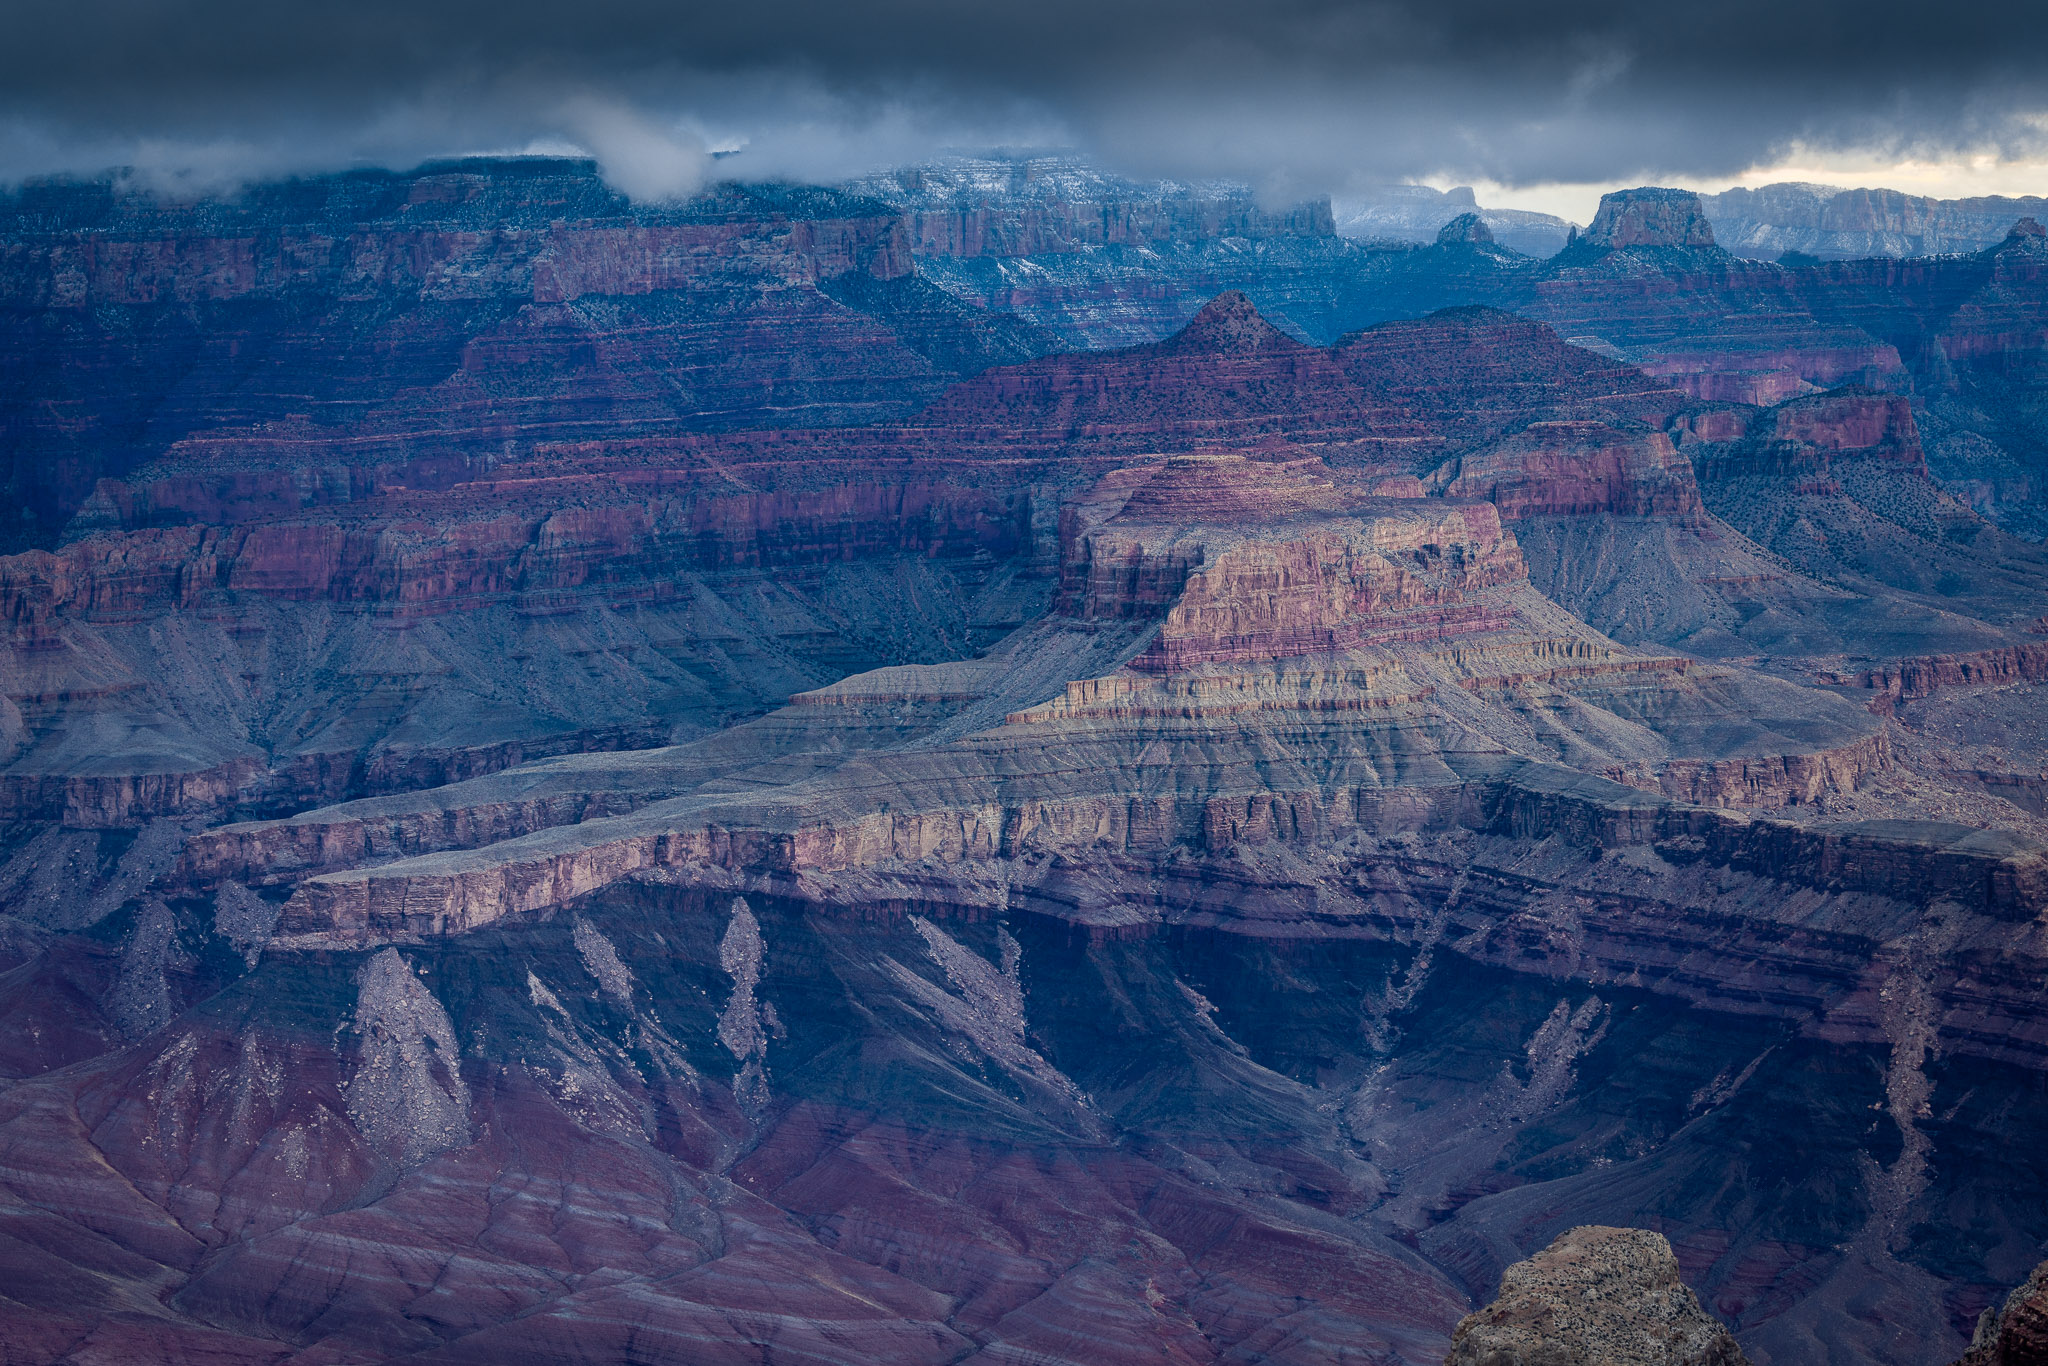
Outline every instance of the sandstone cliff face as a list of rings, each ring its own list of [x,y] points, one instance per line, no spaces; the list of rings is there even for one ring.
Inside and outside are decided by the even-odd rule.
[[[1421,249],[1387,265],[1374,287],[1386,304],[1419,311],[1440,303],[1490,303],[1547,321],[1564,337],[1607,355],[1628,359],[1701,400],[1766,405],[1848,383],[1899,394],[1914,390],[1943,415],[1939,432],[1956,453],[1936,473],[2005,516],[2033,517],[2019,509],[2036,488],[2020,427],[2036,404],[2021,357],[2037,354],[2031,235],[2006,233],[1977,255],[1906,261],[1868,260],[1793,268],[1736,260],[1703,241],[1709,232],[1687,205],[1649,193],[1637,205],[1626,193],[1615,198],[1598,233],[1542,266],[1477,256],[1469,243]],[[1618,230],[1630,245],[1606,241]]]
[[[1187,844],[1216,851],[1269,838],[1308,844],[1348,836],[1400,788],[1433,787],[1447,818],[1487,826],[1526,806],[1539,836],[1583,818],[1574,806],[1528,805],[1523,779],[1497,784],[1498,757],[1519,755],[1617,771],[1668,790],[1768,807],[1854,786],[1886,757],[1866,715],[1831,698],[1616,648],[1531,595],[1517,549],[1492,507],[1351,494],[1308,466],[1210,455],[1108,475],[1066,519],[1061,590],[1049,620],[1002,645],[987,665],[890,670],[867,686],[855,679],[765,723],[817,756],[788,789],[708,801],[688,774],[703,760],[691,750],[653,761],[670,775],[629,814],[601,821],[567,791],[547,803],[501,795],[439,824],[408,817],[402,833],[348,811],[208,836],[194,847],[193,872],[275,880],[398,840],[467,854],[424,853],[385,868],[321,872],[291,896],[280,929],[307,944],[377,942],[395,935],[456,933],[545,910],[645,870],[708,867],[828,879],[905,860],[997,865],[1040,848],[1162,857]],[[917,750],[887,761],[840,758],[869,724],[859,707],[888,707]],[[2019,861],[1993,878],[1992,914],[2021,912],[2039,893],[2031,863],[2001,846]],[[1703,815],[1640,813],[1615,840],[1650,843],[1675,820],[1694,838],[1720,827]],[[1812,860],[1791,834],[1779,855],[1733,852],[1748,836],[1706,839],[1716,859],[1756,858],[1795,869]],[[1946,887],[1949,836],[1895,854]],[[1113,651],[1114,673],[1075,676],[1076,627]],[[1837,858],[1820,857],[1822,877],[1863,877]],[[1283,755],[1298,775],[1277,790],[1269,767]],[[1158,764],[1176,770],[1172,791],[1155,791]],[[959,739],[937,746],[921,734],[931,724]],[[619,790],[598,764],[582,780]],[[1038,706],[1033,691],[1064,684],[1062,695]],[[1008,725],[977,735],[971,716]],[[1199,742],[1202,761],[1172,757]],[[897,796],[876,805],[877,780]]]
[[[674,671],[661,630],[590,645],[636,674],[624,694],[582,702],[584,683],[559,694],[561,711],[519,722],[515,744],[449,734],[450,695],[476,689],[486,653],[421,657],[368,679],[299,693],[319,709],[353,705],[365,687],[423,731],[406,757],[283,746],[194,698],[167,697],[106,627],[164,612],[225,626],[256,602],[331,604],[374,638],[436,618],[434,655],[447,632],[545,631],[547,621],[632,611],[701,624],[731,576],[765,572],[795,595],[770,635],[817,630],[812,581],[820,566],[889,563],[901,589],[945,598],[943,638],[984,644],[1024,618],[1014,606],[970,607],[968,599],[1057,570],[1064,610],[1128,620],[1164,616],[1202,565],[1182,550],[1106,543],[1078,557],[1054,549],[1080,535],[1081,502],[1053,514],[1074,462],[1127,463],[1142,453],[1257,433],[1284,460],[1292,442],[1313,441],[1370,488],[1444,494],[1486,498],[1511,519],[1694,518],[1700,509],[1687,466],[1657,430],[1683,398],[1620,366],[1594,361],[1539,328],[1483,309],[1372,329],[1327,352],[1305,347],[1271,328],[1241,296],[1224,296],[1170,343],[1119,355],[1036,363],[964,383],[913,428],[837,436],[775,436],[562,446],[445,491],[394,490],[317,513],[83,538],[56,554],[19,557],[0,571],[26,684],[10,701],[35,713],[46,759],[15,749],[19,809],[198,810],[248,795],[263,802],[387,789],[408,773],[459,776],[522,757],[624,744],[719,711],[718,694]],[[168,707],[181,758],[148,771],[214,775],[154,783],[164,799],[53,798],[56,756],[86,732],[48,726],[89,697],[120,726],[160,730]],[[1915,447],[1909,414],[1888,398],[1839,396],[1782,408],[1758,420],[1764,446],[1800,466],[1871,454],[1902,463]],[[1206,491],[1176,486],[1181,516],[1230,518],[1276,513],[1294,493],[1267,479],[1248,494],[1225,481]],[[822,661],[881,662],[915,645],[877,618],[864,657],[817,638],[802,647]],[[248,654],[258,675],[284,620],[201,648]],[[1335,649],[1346,640],[1334,619],[1300,627]],[[914,588],[916,561],[942,566],[949,582]],[[274,749],[272,776],[254,777],[251,750]],[[601,724],[566,726],[558,719],[594,705]],[[749,689],[724,694],[742,709],[772,698]],[[291,724],[317,735],[328,725],[316,711]],[[695,667],[733,674],[730,658]],[[792,690],[827,680],[795,673]]]
[[[1901,397],[1852,394],[1827,394],[1808,401],[1785,404],[1773,410],[1771,439],[1782,442],[1797,443],[1832,452],[1868,452],[1925,469],[1910,404]]]
[[[2028,1280],[2014,1289],[2001,1305],[1985,1310],[1978,1322],[1970,1350],[1956,1366],[2029,1366],[2033,1363],[2048,1361],[2048,1283],[2048,1266],[2038,1267]]]
[[[1176,439],[1250,443],[1265,435],[1338,431],[1354,437],[1423,435],[1422,425],[1394,404],[1359,391],[1329,352],[1299,343],[1266,321],[1243,294],[1229,291],[1209,303],[1186,327],[1165,342],[1102,356],[1059,356],[1021,367],[996,369],[957,387],[918,417],[919,426],[1017,433],[1056,433],[1068,438],[1122,438],[1135,443],[1154,442],[1170,432]]]
[[[2031,648],[2025,601],[2036,584],[2048,585],[2048,561],[2034,548],[2004,534],[1940,487],[1931,476],[1917,418],[1903,401],[1849,390],[1803,398],[1758,415],[1737,440],[1687,442],[1707,507],[1742,534],[1813,579],[1887,605],[1891,626],[1865,632],[1868,640],[1899,632],[1928,642],[1921,648],[1897,648],[1898,657],[1995,657],[2014,649],[2023,658]],[[1831,662],[1822,666],[1845,677],[1854,672]],[[1995,627],[1996,634],[1983,634],[1971,621]],[[1822,617],[1838,611],[1815,604]]]
[[[325,799],[474,774],[527,757],[652,741],[780,699],[743,679],[750,642],[809,661],[766,674],[789,692],[830,680],[830,672],[991,640],[1017,622],[1055,558],[1056,518],[1038,487],[1081,449],[1113,463],[1162,445],[1197,446],[1234,432],[1325,433],[1406,480],[1419,458],[1513,426],[1529,395],[1574,374],[1570,351],[1528,325],[1497,317],[1366,333],[1337,356],[1300,346],[1229,296],[1168,344],[1141,354],[999,372],[963,387],[918,428],[845,437],[773,437],[557,447],[436,491],[347,482],[328,504],[306,508],[305,454],[280,445],[266,485],[166,479],[100,490],[111,521],[127,525],[173,515],[206,520],[194,525],[104,532],[0,566],[0,595],[18,669],[8,702],[24,719],[6,779],[8,810],[80,821]],[[1669,398],[1638,378],[1582,373],[1573,409],[1628,413]],[[147,622],[173,623],[184,655],[237,678],[226,696],[157,671]],[[1165,574],[1156,585],[1106,588],[1104,602],[1171,604],[1186,568],[1155,559],[1087,574]],[[1404,410],[1393,395],[1443,369],[1443,345],[1473,359],[1449,402]],[[853,564],[890,565],[850,618],[818,595]],[[532,660],[524,697],[509,695],[490,676],[500,652]],[[606,660],[596,672],[553,665],[564,626],[582,637],[571,658]],[[79,753],[96,744],[128,756],[90,779],[78,771]],[[919,603],[905,622],[882,604],[899,591]],[[996,454],[996,483],[984,476],[964,449]],[[735,598],[758,591],[773,599],[766,613]],[[264,681],[278,671],[294,682],[277,694]],[[348,664],[350,656],[385,659],[375,670]]]
[[[396,290],[432,298],[488,297],[511,287],[538,301],[559,302],[585,293],[634,294],[705,283],[738,260],[743,272],[812,284],[857,268],[890,279],[910,270],[899,222],[883,205],[823,190],[721,186],[667,214],[638,214],[598,179],[591,163],[537,158],[524,166],[476,162],[464,167],[300,182],[301,197],[258,191],[230,205],[208,204],[196,215],[163,206],[146,194],[93,185],[49,186],[16,192],[2,206],[10,236],[0,294],[13,308],[190,303],[293,293],[370,297]]]
[[[1495,1302],[1459,1323],[1445,1366],[1690,1366],[1744,1366],[1747,1360],[1725,1328],[1702,1310],[1695,1294],[1680,1281],[1678,1265],[1665,1238],[1647,1230],[1588,1227],[1572,1229],[1534,1256],[1507,1269]]]
[[[1450,497],[1483,498],[1495,504],[1503,517],[1608,513],[1629,516],[1670,516],[1697,512],[1701,506],[1691,467],[1662,432],[1625,433],[1598,423],[1537,423],[1504,443],[1462,460],[1445,490]]]
[[[386,177],[356,189],[321,181],[325,203],[264,196],[193,222],[129,197],[83,215],[75,205],[12,204],[0,253],[0,391],[10,411],[0,485],[32,515],[0,530],[0,548],[53,544],[102,481],[168,457],[167,478],[212,483],[216,502],[240,497],[222,466],[287,463],[258,496],[299,504],[361,495],[367,483],[448,485],[543,435],[860,421],[907,414],[956,375],[1043,350],[1043,338],[1009,320],[990,321],[916,278],[902,219],[885,205],[833,192],[719,187],[678,210],[637,213],[605,191],[587,163]],[[159,478],[141,513],[209,517],[192,490],[167,496]],[[40,193],[85,201],[92,187]]]
[[[957,485],[879,484],[719,493],[660,479],[569,484],[511,481],[493,498],[472,495],[438,523],[386,509],[306,520],[117,534],[11,559],[4,570],[8,704],[24,719],[0,788],[16,816],[105,825],[143,814],[218,809],[240,802],[287,805],[458,778],[546,754],[650,743],[719,723],[864,664],[966,651],[1007,631],[1039,581],[995,568],[1033,553],[1029,487],[990,495]],[[840,579],[859,572],[865,586],[842,593]],[[906,597],[918,605],[907,619],[892,605]]]
[[[2022,645],[1970,655],[1908,659],[1859,674],[1853,680],[1855,686],[1877,690],[1890,705],[1927,697],[1946,689],[2007,685],[2048,680],[2048,645]]]
[[[1220,237],[1247,239],[1333,233],[1329,205],[1322,201],[1275,212],[1260,208],[1246,189],[1224,186],[1199,187],[1170,182],[1146,185],[1107,176],[1076,157],[1039,157],[1005,160],[960,157],[861,179],[852,188],[905,211],[912,249],[921,255],[963,258],[1056,256],[1110,246],[1143,246]]]
[[[1358,317],[1359,282],[1374,271],[1379,253],[1337,235],[1327,200],[1276,209],[1261,204],[1249,186],[1218,183],[1137,182],[1110,175],[1073,157],[957,158],[861,179],[854,187],[901,210],[921,274],[975,307],[1018,317],[1059,340],[1061,348],[1091,350],[1156,342],[1175,332],[1214,295],[1232,289],[1249,290],[1266,313],[1300,336],[1324,343],[1369,319]]]
[[[1931,478],[1909,399],[1850,387],[1781,402],[1756,415],[1744,430],[1720,433],[1722,440],[1707,443],[1695,460],[1703,479],[1720,480],[1766,472],[1780,476],[1826,478],[1838,462],[1868,458],[1887,462],[1924,479]]]
[[[1333,463],[1398,474],[1426,473],[1446,455],[1507,435],[1544,419],[1598,419],[1660,426],[1687,403],[1683,393],[1624,364],[1602,361],[1540,326],[1490,308],[1451,309],[1422,320],[1382,324],[1345,338],[1329,349],[1304,346],[1272,326],[1242,293],[1220,294],[1168,341],[1104,355],[1064,356],[993,370],[957,386],[919,417],[916,428],[953,440],[1031,444],[1053,437],[1066,449],[1142,454],[1215,445],[1240,448],[1274,440],[1316,447]]]
[[[0,360],[0,382],[43,396],[10,430],[9,488],[36,516],[8,532],[11,545],[53,545],[82,509],[86,527],[214,518],[231,506],[278,510],[472,478],[537,438],[887,419],[907,415],[956,376],[1054,347],[1152,342],[1172,333],[1222,289],[1244,289],[1297,336],[1327,343],[1357,327],[1457,304],[1492,304],[1542,319],[1703,399],[1767,403],[1846,383],[1957,398],[1938,474],[2000,517],[2029,519],[2040,488],[2023,431],[2041,329],[2029,258],[1999,235],[1979,257],[1849,262],[1796,270],[1726,258],[1692,203],[1663,190],[1620,192],[1576,253],[1544,265],[1476,239],[1377,251],[1330,235],[1326,208],[1265,214],[1237,191],[1124,185],[1074,166],[963,167],[876,191],[885,201],[805,188],[724,187],[669,215],[632,214],[583,165],[433,167],[409,177],[339,177],[180,217],[90,186],[22,199],[6,249],[17,330]],[[122,374],[118,393],[93,377]]]
[[[1424,184],[1379,185],[1332,201],[1332,213],[1339,233],[1366,241],[1428,242],[1435,238],[1445,224],[1469,212],[1481,220],[1500,243],[1518,253],[1541,259],[1555,254],[1566,242],[1572,225],[1553,215],[1528,211],[1480,207],[1470,186],[1438,191]]]
[[[1889,390],[1903,389],[1910,381],[1897,348],[1853,328],[1830,327],[1798,315],[1732,317],[1658,346],[1644,361],[1644,369],[1704,400],[1771,406],[1826,388],[1847,385]]]
[[[1822,185],[1782,184],[1737,189],[1700,197],[1721,244],[1742,255],[1773,260],[1790,251],[1830,259],[1856,259],[1880,256],[1905,257],[1974,252],[1997,244],[2019,216],[2042,217],[2048,203],[2037,197],[1990,196],[1945,200],[1887,190],[1845,190]]]

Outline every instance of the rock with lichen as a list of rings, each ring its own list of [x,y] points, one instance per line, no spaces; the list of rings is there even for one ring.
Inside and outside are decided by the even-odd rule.
[[[1693,1291],[1682,1282],[1673,1249],[1662,1235],[1639,1229],[1585,1226],[1566,1231],[1544,1250],[1508,1268],[1494,1302],[1458,1323],[1445,1366],[1746,1366],[1746,1358],[1725,1327],[1703,1309]]]

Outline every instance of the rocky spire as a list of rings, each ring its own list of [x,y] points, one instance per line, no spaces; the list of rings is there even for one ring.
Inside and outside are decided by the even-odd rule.
[[[1436,238],[1437,244],[1464,243],[1495,243],[1494,234],[1477,212],[1465,212],[1452,219],[1441,228]]]
[[[1239,290],[1230,290],[1219,295],[1202,308],[1188,324],[1165,344],[1170,351],[1244,355],[1274,350],[1298,349],[1301,345],[1263,318],[1247,296]]]

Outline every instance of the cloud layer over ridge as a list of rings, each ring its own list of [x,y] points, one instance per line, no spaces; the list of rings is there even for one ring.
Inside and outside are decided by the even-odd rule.
[[[1246,178],[1276,197],[1327,193],[1377,181],[1444,176],[1509,185],[1732,176],[1797,149],[1849,149],[1896,157],[2048,159],[2048,28],[2023,5],[1971,2],[1942,6],[1804,0],[1677,6],[1590,0],[1553,4],[1483,0],[1269,0],[1046,0],[1031,6],[896,0],[759,4],[594,0],[571,6],[536,0],[369,0],[322,6],[243,0],[15,0],[0,57],[0,178],[131,165],[173,187],[209,188],[238,178],[476,151],[578,146],[598,154],[613,182],[640,199],[686,192],[722,149],[734,174],[832,179],[961,145],[1071,145],[1133,173]]]

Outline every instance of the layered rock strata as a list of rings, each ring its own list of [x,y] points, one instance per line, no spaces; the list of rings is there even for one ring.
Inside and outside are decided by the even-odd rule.
[[[2016,805],[1932,805],[1925,774],[1966,756],[1935,732],[2030,734],[2027,680],[1978,673],[1877,716],[1859,679],[1908,659],[2022,646],[2039,609],[2027,554],[1927,483],[1886,394],[1836,394],[1765,412],[1704,402],[1521,318],[1470,308],[1310,348],[1226,297],[1166,344],[991,370],[909,425],[830,432],[613,434],[513,451],[485,477],[288,509],[189,498],[227,525],[106,527],[8,568],[20,689],[0,715],[13,773],[87,774],[86,754],[193,746],[176,772],[255,755],[245,805],[16,824],[0,846],[0,1062],[8,1347],[31,1360],[153,1342],[220,1359],[759,1360],[765,1350],[835,1360],[1441,1360],[1454,1325],[1514,1264],[1570,1227],[1657,1220],[1700,1295],[1759,1361],[1926,1361],[1955,1354],[2016,1248],[2037,1245],[2044,835]],[[1973,538],[1977,577],[1943,596],[1939,550]],[[1785,465],[1729,474],[1754,439]]]
[[[106,186],[32,186],[0,202],[0,378],[9,412],[0,482],[24,516],[9,519],[0,548],[53,544],[79,511],[92,522],[136,511],[121,489],[98,490],[147,462],[165,461],[164,479],[228,483],[231,498],[343,501],[373,486],[443,487],[486,471],[509,451],[549,437],[870,420],[907,414],[957,375],[1044,350],[1047,339],[1009,319],[988,319],[916,277],[901,216],[875,201],[818,189],[718,187],[679,209],[636,211],[602,185],[590,164],[537,159],[325,178],[256,192],[188,215]],[[283,452],[302,473],[282,487],[233,489],[227,470]]]
[[[1424,492],[1413,472],[1544,413],[1630,424],[1672,402],[1672,394],[1620,367],[1583,368],[1553,337],[1501,315],[1473,314],[1368,332],[1334,353],[1304,347],[1274,330],[1239,296],[1226,296],[1172,342],[1136,352],[1001,371],[959,389],[912,428],[677,440],[622,439],[557,447],[447,489],[360,490],[338,505],[308,508],[198,482],[136,480],[105,499],[121,522],[196,517],[190,526],[110,529],[0,565],[0,611],[11,626],[9,703],[21,720],[0,734],[5,802],[20,817],[109,822],[237,805],[282,807],[463,777],[525,758],[681,738],[858,667],[971,653],[1031,616],[1054,566],[1064,490],[1151,450],[1242,439],[1325,442],[1371,486]],[[1571,495],[1627,508],[1659,505],[1658,474],[1598,454],[1585,461],[1598,490]],[[1450,393],[1415,404],[1413,386],[1445,372],[1445,347],[1470,360]],[[289,451],[274,453],[280,489],[300,488]],[[490,676],[504,657],[524,664],[518,690]],[[166,648],[196,668],[167,674],[155,666]],[[839,586],[854,565],[867,565],[858,592]],[[1551,460],[1579,459],[1550,438]]]
[[[905,859],[1004,860],[1037,845],[1161,856],[1182,845],[1226,847],[1266,820],[1280,756],[1304,784],[1274,836],[1311,842],[1342,835],[1387,797],[1370,789],[1451,784],[1439,797],[1455,812],[1491,785],[1465,781],[1512,754],[1600,768],[1620,763],[1655,788],[1667,761],[1677,791],[1739,795],[1751,806],[1807,800],[1883,761],[1866,715],[1823,694],[1798,695],[1773,681],[1616,648],[1530,593],[1517,549],[1489,504],[1357,498],[1310,466],[1210,455],[1110,475],[1064,519],[1061,585],[1051,617],[978,664],[896,669],[802,698],[772,729],[832,733],[798,742],[818,756],[791,770],[795,786],[723,775],[697,796],[626,798],[638,812],[597,821],[577,799],[518,803],[514,820],[550,826],[462,857],[432,855],[360,873],[322,872],[287,905],[281,931],[350,942],[418,932],[447,933],[551,907],[641,869],[705,866],[827,875]],[[337,847],[315,816],[204,838],[193,865],[265,877],[249,856],[275,841],[293,866]],[[1050,703],[1017,707],[1075,665],[1078,642],[1107,640],[1122,668],[1107,675],[1071,678]],[[886,707],[903,735],[892,758],[840,759]],[[441,828],[485,834],[505,817],[479,812]],[[1347,746],[1368,760],[1348,779],[1326,768]],[[625,792],[642,787],[585,764],[586,780]],[[667,782],[680,791],[699,754],[682,750]],[[1704,757],[1687,748],[1710,735],[1717,750]]]
[[[1825,259],[1865,259],[1878,256],[1911,257],[1974,252],[1998,244],[2018,217],[2048,217],[2048,202],[2036,197],[1988,196],[1946,200],[1889,190],[1847,189],[1824,185],[1784,183],[1700,196],[1721,244],[1746,256],[1777,261],[1790,252]]]
[[[791,187],[721,187],[675,211],[634,211],[607,191],[587,163],[513,160],[299,182],[181,216],[107,186],[37,186],[10,199],[8,384],[48,401],[18,408],[8,477],[33,514],[8,544],[54,544],[74,516],[83,528],[161,516],[206,500],[290,506],[471,479],[538,439],[902,417],[959,375],[1059,346],[1123,345],[1166,337],[1221,289],[1242,288],[1298,336],[1327,344],[1361,326],[1460,304],[1493,304],[1539,318],[1606,354],[1636,360],[1701,399],[1766,403],[1855,381],[1943,406],[1941,477],[2024,526],[2042,486],[2025,434],[2041,337],[2033,234],[2008,232],[2023,204],[1972,255],[1782,267],[1721,252],[1698,198],[1674,190],[1617,191],[1571,250],[1545,263],[1464,234],[1430,246],[1375,249],[1335,236],[1326,205],[1266,213],[1243,188],[1132,184],[1065,162],[965,164],[871,182],[865,195]],[[221,468],[295,465],[288,477],[251,468],[239,489]],[[142,465],[158,466],[147,490],[123,487]],[[116,372],[127,382],[119,395],[92,387]]]
[[[1082,514],[1065,491],[1150,449],[1253,440],[1332,467],[1365,493],[1488,498],[1538,555],[1540,585],[1624,638],[1739,656],[1790,611],[1817,655],[1880,609],[1899,638],[1883,655],[2009,649],[1989,604],[2015,594],[1987,583],[1976,618],[1898,600],[1891,584],[1841,575],[1838,551],[1816,556],[1765,521],[1749,520],[1756,539],[1851,593],[1791,578],[1709,518],[1672,436],[1737,517],[1747,490],[1792,474],[1828,518],[1836,469],[1917,471],[1911,418],[1887,395],[1833,394],[1747,417],[1735,409],[1683,410],[1682,396],[1503,315],[1473,310],[1369,330],[1327,352],[1302,346],[1265,324],[1242,296],[1224,296],[1173,342],[1112,356],[1043,362],[965,383],[913,427],[860,433],[580,444],[445,493],[392,493],[340,511],[96,536],[4,568],[16,662],[9,809],[86,819],[319,800],[480,772],[521,758],[681,736],[860,666],[979,648],[1029,617],[1056,568],[1060,520]],[[292,656],[287,693],[185,694],[152,672],[141,626],[167,612],[191,655],[226,660],[250,684]],[[544,660],[567,629],[580,658],[603,658],[613,686],[551,668],[542,708],[507,696],[482,676],[495,640],[535,638],[506,652]],[[1644,616],[1625,600],[1647,570],[1611,557],[1614,537],[1662,536],[1684,581]],[[1898,555],[1860,530],[1849,550],[1900,585],[1949,593],[1940,554]],[[159,756],[103,773],[105,792],[78,787],[77,754],[86,746]],[[1182,589],[1172,557],[1143,560],[1155,606]],[[457,697],[500,709],[495,736],[468,733]],[[880,565],[861,594],[840,594],[831,565]],[[345,640],[353,657],[389,657],[386,667],[325,672]],[[741,679],[764,652],[780,659],[767,690]],[[1705,779],[1691,790],[1736,795],[1755,781]],[[1773,610],[1758,616],[1745,602],[1772,581]],[[1774,494],[1754,506],[1781,520],[1789,505]],[[1591,557],[1565,545],[1606,537]]]

